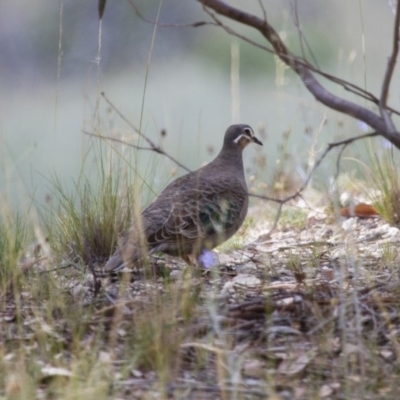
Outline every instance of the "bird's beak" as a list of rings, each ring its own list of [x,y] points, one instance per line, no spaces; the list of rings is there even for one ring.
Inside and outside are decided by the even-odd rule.
[[[253,135],[252,140],[253,142],[259,145],[263,146],[263,144],[259,139],[254,136]]]

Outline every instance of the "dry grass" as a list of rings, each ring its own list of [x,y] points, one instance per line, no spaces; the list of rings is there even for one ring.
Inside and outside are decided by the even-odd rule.
[[[354,242],[348,246],[333,245],[329,240],[334,225],[327,227],[325,236],[303,243],[300,236],[310,228],[306,211],[293,207],[284,209],[277,234],[268,242],[244,246],[248,232],[264,221],[265,210],[247,220],[239,234],[219,250],[228,253],[228,260],[215,271],[194,271],[174,258],[162,258],[155,261],[154,275],[150,277],[121,276],[117,278],[102,276],[102,265],[114,249],[119,234],[125,230],[139,209],[147,178],[137,181],[141,153],[136,155],[134,166],[124,156],[110,167],[101,150],[93,177],[77,180],[72,193],[54,176],[50,182],[52,197],[38,220],[26,215],[15,215],[0,198],[0,399],[202,399],[398,399],[400,378],[399,347],[400,321],[398,261],[397,243],[380,243],[380,258],[367,258],[356,252]],[[296,162],[289,152],[290,129],[282,137],[279,161],[273,165],[271,183],[263,173],[254,175],[254,187],[261,192],[282,198],[297,188],[301,180],[295,168]],[[380,210],[392,223],[398,224],[398,168],[390,160],[377,162],[371,176],[384,194]],[[254,169],[257,173],[267,165],[266,156],[259,155]],[[147,81],[157,23],[154,30],[145,82]],[[305,169],[309,170],[314,161],[312,150]],[[146,93],[144,89],[140,122],[141,128]],[[284,236],[295,231],[296,238]],[[333,256],[338,249],[341,256]]]
[[[102,274],[102,266],[115,247],[117,238],[131,222],[145,183],[130,180],[130,165],[116,163],[111,169],[101,162],[91,179],[80,178],[70,193],[56,177],[51,180],[52,198],[42,211],[39,220],[27,216],[15,215],[4,205],[0,221],[0,398],[21,399],[33,398],[52,399],[112,399],[125,398],[148,399],[263,399],[267,397],[285,399],[342,399],[346,398],[397,399],[399,378],[400,286],[396,269],[399,261],[396,241],[381,240],[376,246],[376,256],[364,255],[365,249],[357,245],[373,246],[371,241],[334,242],[338,223],[308,217],[308,211],[293,204],[285,207],[276,233],[260,243],[245,245],[258,227],[275,216],[260,203],[237,235],[218,249],[226,258],[216,271],[196,271],[175,258],[161,257],[153,259],[154,273],[150,276],[123,275],[111,278]],[[291,182],[281,193],[295,190]]]
[[[392,148],[386,148],[381,145],[378,151],[374,150],[371,143],[369,156],[370,160],[369,167],[365,168],[367,175],[367,180],[369,184],[369,198],[373,201],[376,208],[383,217],[391,224],[395,226],[400,226],[400,175],[399,170],[400,164],[397,152]]]
[[[112,251],[118,235],[130,222],[134,205],[130,183],[120,175],[100,175],[97,183],[87,180],[78,181],[71,195],[58,180],[53,181],[53,201],[44,220],[51,258],[42,248],[33,255],[32,267],[24,271],[18,263],[27,251],[29,233],[37,228],[31,219],[16,219],[6,210],[0,232],[0,397],[16,399],[38,398],[49,399],[111,399],[126,398],[149,399],[263,399],[267,397],[284,399],[337,398],[398,399],[400,310],[398,300],[400,287],[397,276],[398,254],[388,245],[382,245],[382,259],[368,261],[374,265],[368,281],[358,282],[345,272],[337,277],[333,271],[370,265],[364,260],[349,257],[329,261],[331,268],[326,276],[322,274],[321,261],[332,248],[320,250],[321,244],[311,245],[311,256],[294,253],[277,263],[277,252],[261,258],[263,250],[256,247],[243,249],[248,230],[260,221],[248,221],[239,236],[223,247],[221,251],[233,253],[231,262],[224,263],[218,271],[200,276],[169,259],[157,262],[163,272],[151,278],[113,280],[102,276],[101,265]],[[306,229],[307,213],[296,208],[285,208],[280,223],[281,230],[302,232]],[[261,283],[254,285],[234,281],[242,274]],[[292,181],[284,180],[289,183],[279,187],[280,194],[292,190]],[[390,277],[382,279],[382,270],[390,269]],[[374,288],[376,281],[382,285]]]
[[[97,271],[97,283],[87,266],[87,260],[101,260],[109,254],[116,232],[124,226],[117,224],[101,236],[108,250],[103,253],[94,246],[100,233],[124,207],[119,198],[119,185],[106,178],[96,189],[85,182],[73,201],[57,182],[54,189],[66,206],[52,209],[52,218],[58,221],[51,232],[49,244],[52,256],[51,263],[39,248],[30,255],[31,267],[23,269],[20,261],[29,243],[25,232],[33,231],[32,221],[4,212],[1,226],[0,361],[0,396],[14,399],[39,398],[75,399],[80,398],[115,398],[250,399],[270,397],[294,399],[325,398],[397,398],[400,308],[397,301],[400,289],[393,266],[399,258],[390,246],[382,244],[382,258],[367,278],[356,282],[348,273],[323,272],[321,265],[332,248],[316,243],[297,249],[291,245],[284,250],[270,253],[256,246],[229,249],[231,260],[215,271],[198,276],[172,258],[155,260],[160,272],[150,279],[143,278],[132,281],[127,277],[112,280],[101,276],[101,263],[93,262],[92,271]],[[363,267],[367,260],[350,258],[354,253],[350,248],[349,255],[339,261],[340,270]],[[297,217],[289,215],[283,230],[288,231],[290,221],[296,223],[293,231],[303,232],[306,225],[297,223]],[[257,223],[253,219],[244,228],[243,235]],[[390,279],[382,279],[382,272],[390,271]],[[103,223],[100,217],[107,210],[111,210]],[[81,201],[91,198],[91,208]]]

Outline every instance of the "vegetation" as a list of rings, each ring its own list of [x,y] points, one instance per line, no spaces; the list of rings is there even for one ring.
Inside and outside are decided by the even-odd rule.
[[[157,257],[153,260],[155,275],[111,278],[103,275],[102,266],[115,246],[117,237],[130,224],[136,205],[133,200],[134,186],[121,164],[107,170],[104,160],[99,163],[98,176],[78,181],[73,192],[67,191],[56,177],[51,180],[52,198],[41,210],[41,219],[17,215],[3,205],[0,229],[0,319],[0,394],[5,398],[167,398],[225,398],[250,399],[271,396],[306,398],[396,398],[398,377],[398,285],[391,281],[399,255],[394,244],[400,242],[400,234],[388,243],[383,234],[366,254],[361,242],[338,234],[336,223],[314,221],[312,198],[285,208],[276,231],[259,245],[246,244],[262,223],[272,225],[273,214],[252,212],[235,240],[220,247],[222,265],[215,270],[199,273],[175,258]],[[365,224],[356,225],[351,235],[364,235]],[[311,209],[299,207],[306,202]],[[377,227],[383,232],[384,221]]]
[[[391,148],[383,147],[377,151],[373,151],[371,143],[369,150],[369,167],[365,166],[366,180],[371,184],[374,189],[366,191],[366,193],[382,216],[391,224],[395,226],[400,226],[400,204],[399,200],[400,196],[400,178],[398,152]]]
[[[3,198],[0,202],[0,399],[119,399],[126,398],[149,399],[266,399],[345,399],[397,399],[399,390],[400,318],[398,270],[400,240],[398,198],[400,191],[397,160],[392,152],[372,155],[361,190],[350,185],[346,188],[355,204],[369,196],[382,217],[341,219],[332,205],[342,190],[337,182],[355,176],[340,171],[342,150],[339,154],[332,177],[334,189],[317,197],[304,190],[314,170],[333,147],[346,146],[352,142],[333,144],[318,160],[316,146],[322,124],[313,138],[309,158],[303,166],[289,151],[290,129],[281,135],[280,156],[269,181],[261,170],[267,163],[263,156],[254,161],[250,192],[263,197],[275,197],[281,200],[256,203],[238,235],[219,248],[221,265],[216,269],[201,270],[190,267],[179,259],[157,255],[150,260],[153,274],[124,273],[113,277],[104,275],[102,268],[123,233],[152,194],[152,163],[142,168],[139,148],[144,143],[153,153],[164,154],[162,147],[146,140],[141,129],[135,132],[140,136],[133,148],[134,161],[112,148],[112,158],[99,146],[92,173],[83,172],[72,188],[55,176],[48,180],[52,191],[45,205],[36,204],[39,216],[35,215],[34,207],[25,213],[12,209]],[[249,26],[256,25],[276,50],[277,56],[316,89],[310,65],[291,55],[286,46],[268,25],[245,13],[241,15]],[[372,109],[341,102],[348,105],[347,114],[355,110],[367,121],[374,120],[376,128],[400,147],[399,141],[387,125],[391,121],[392,111],[381,119]],[[339,82],[368,102],[377,103],[369,92],[327,76],[335,84]],[[215,9],[214,21],[218,24],[221,2],[202,0],[203,4]],[[386,90],[379,105],[382,110],[388,111]],[[139,127],[143,125],[144,93]],[[388,87],[393,71],[387,71]],[[330,93],[322,87],[324,96]]]

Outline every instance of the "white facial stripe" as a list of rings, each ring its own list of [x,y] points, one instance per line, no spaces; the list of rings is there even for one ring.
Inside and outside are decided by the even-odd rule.
[[[246,135],[242,134],[240,135],[235,139],[232,141],[236,144],[240,143],[239,142],[242,138],[246,138],[247,139]]]
[[[251,138],[248,136],[244,134],[239,135],[235,140],[234,138],[233,142],[236,144],[238,144],[241,139],[243,138],[247,140],[247,141],[251,141]]]

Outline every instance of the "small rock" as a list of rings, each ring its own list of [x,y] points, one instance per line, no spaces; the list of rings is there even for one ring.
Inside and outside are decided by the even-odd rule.
[[[328,384],[323,384],[325,385],[321,386],[319,394],[321,398],[324,398],[329,396],[332,395],[333,391],[334,391],[332,387]]]
[[[333,260],[338,259],[342,259],[347,257],[348,253],[348,252],[345,247],[344,249],[342,246],[342,248],[338,248],[333,250],[331,254],[331,257]]]
[[[394,353],[392,351],[388,350],[383,350],[379,352],[380,356],[386,360],[387,361],[393,361],[394,357]]]
[[[111,363],[112,359],[112,357],[110,353],[108,352],[100,351],[99,353],[98,360],[99,362],[109,364],[107,363]]]
[[[73,297],[78,297],[83,296],[86,291],[86,289],[83,285],[79,284],[77,284],[72,288],[70,292]]]
[[[324,220],[327,218],[327,214],[325,212],[321,211],[312,211],[307,214],[307,220],[323,221]]]
[[[342,223],[342,229],[346,231],[346,232],[350,231],[354,231],[356,229],[357,225],[357,218],[350,218],[346,220]]]
[[[72,372],[64,368],[49,366],[45,366],[47,367],[43,367],[41,371],[44,376],[51,377],[58,376],[71,377],[73,376]]]
[[[243,374],[246,376],[251,376],[256,378],[260,378],[265,377],[266,373],[266,365],[265,361],[260,360],[256,359],[250,359],[243,362]]]
[[[283,267],[281,268],[280,268],[276,271],[278,276],[282,275],[287,276],[292,276],[293,274],[291,270],[287,268]]]
[[[253,263],[246,263],[246,264],[238,266],[237,268],[237,272],[240,274],[249,274],[253,273],[257,271],[257,268],[255,264]]]
[[[261,285],[261,280],[252,275],[248,274],[240,274],[233,278],[232,282],[236,285],[251,287],[255,287]]]
[[[387,232],[387,236],[391,238],[398,238],[400,235],[400,230],[396,227],[390,227]]]
[[[323,266],[321,270],[321,274],[322,278],[328,281],[333,281],[335,278],[335,274],[333,270],[332,269],[325,266]]]
[[[342,192],[340,196],[340,203],[342,207],[347,206],[352,199],[352,197],[350,193],[348,192]]]
[[[234,289],[234,283],[235,282],[229,281],[225,283],[221,291],[221,294],[224,295],[225,295],[233,291]]]
[[[170,272],[170,276],[171,280],[176,281],[181,281],[183,277],[183,274],[181,270],[173,270]]]
[[[136,378],[140,378],[144,376],[143,375],[142,372],[136,369],[134,369],[131,371],[132,375]]]
[[[230,264],[234,263],[235,259],[231,256],[223,253],[220,253],[219,255],[218,253],[218,257],[221,265]]]

